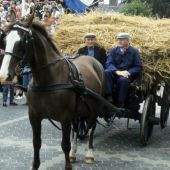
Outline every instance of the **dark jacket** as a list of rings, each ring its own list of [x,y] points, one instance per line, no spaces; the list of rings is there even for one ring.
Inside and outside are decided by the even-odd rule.
[[[97,46],[95,46],[94,49],[94,58],[98,60],[103,66],[104,67],[105,67],[106,57],[106,50],[104,48]],[[87,46],[84,47],[79,49],[78,52],[79,55],[88,55],[88,50]]]
[[[108,56],[106,63],[106,70],[110,70],[114,72],[114,71],[121,70],[121,71],[125,70],[129,71],[131,75],[135,75],[141,72],[142,70],[142,64],[141,59],[139,53],[137,49],[130,46],[127,50],[125,54],[121,54],[120,47],[112,48]]]

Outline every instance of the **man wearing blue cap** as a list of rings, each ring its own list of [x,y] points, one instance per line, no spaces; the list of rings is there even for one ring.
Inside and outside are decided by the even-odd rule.
[[[106,84],[106,95],[107,99],[111,102],[113,102],[112,95],[113,89],[113,85],[116,84],[117,100],[116,102],[119,107],[124,107],[124,104],[127,96],[129,85],[132,82],[136,79],[142,70],[142,64],[139,53],[137,49],[131,46],[129,41],[131,36],[127,33],[119,33],[117,36],[118,43],[117,47],[111,49],[106,62],[105,76]]]

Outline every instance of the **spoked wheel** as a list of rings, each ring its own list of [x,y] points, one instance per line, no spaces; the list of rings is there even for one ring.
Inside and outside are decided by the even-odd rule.
[[[163,96],[161,104],[161,108],[160,121],[161,128],[165,128],[167,125],[167,123],[170,111],[170,91],[169,93],[166,86],[165,86],[163,94]]]
[[[156,106],[155,102],[154,97],[153,95],[149,95],[146,99],[144,105],[141,118],[140,133],[140,141],[143,146],[146,146],[148,143],[150,137],[151,137],[153,129],[154,124],[157,124],[157,121],[155,117]],[[156,122],[154,122],[155,120]]]
[[[77,137],[81,140],[83,140],[86,136],[88,132],[89,128],[88,130],[88,125],[86,120],[84,119],[80,119],[78,123],[78,130]]]

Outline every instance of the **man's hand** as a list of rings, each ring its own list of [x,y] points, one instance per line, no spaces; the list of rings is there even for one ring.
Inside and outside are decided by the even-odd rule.
[[[122,76],[128,78],[129,78],[130,74],[128,71],[122,71]]]
[[[126,78],[129,78],[130,74],[128,71],[116,71],[116,73],[118,76],[122,76]]]
[[[115,73],[119,76],[121,76],[122,72],[121,74],[121,71],[116,71]]]

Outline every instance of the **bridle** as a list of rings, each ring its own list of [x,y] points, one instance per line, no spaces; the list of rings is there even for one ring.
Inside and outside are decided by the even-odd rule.
[[[25,66],[23,65],[28,63],[25,63],[27,59],[28,55],[27,57],[27,51],[31,49],[28,48],[32,45],[32,42],[33,38],[31,29],[27,28],[26,28],[22,26],[17,23],[18,24],[13,25],[12,30],[19,30],[23,32],[24,34],[24,38],[22,39],[25,39],[25,43],[24,41],[23,43],[25,47],[25,52],[24,56],[19,56],[19,55],[12,52],[5,51],[5,53],[3,54],[9,55],[16,58],[16,59],[20,60],[20,65],[23,66]]]
[[[15,72],[21,72],[17,74],[22,75],[25,73],[23,73],[23,69],[28,63],[29,65],[29,61],[31,57],[32,56],[28,56],[28,54],[33,48],[33,43],[34,39],[32,34],[32,30],[28,28],[25,28],[25,27],[18,24],[15,24],[12,29],[13,30],[19,30],[23,32],[25,37],[23,38],[24,40],[23,44],[24,44],[25,51],[24,56],[19,56],[19,55],[12,52],[7,52],[6,50],[4,54],[9,55],[17,59],[18,61],[19,59],[19,62],[16,67]],[[66,59],[64,58],[61,58],[57,59],[45,65],[43,65],[40,67],[30,71],[26,73],[27,74],[38,72],[44,69],[50,67],[48,66],[54,65],[60,61]]]
[[[28,56],[28,54],[32,45],[33,38],[31,29],[23,27],[24,26],[19,25],[19,23],[17,23],[12,27],[11,31],[14,30],[19,30],[23,32],[23,38],[22,42],[24,49],[23,48],[24,52],[24,54],[23,55],[19,55],[13,52],[11,52],[5,51],[4,55],[9,55],[13,57],[18,61],[19,61],[16,66],[15,69],[15,74],[17,75],[21,75],[23,74],[23,70],[24,66],[28,64],[28,60],[29,61],[31,56]]]

